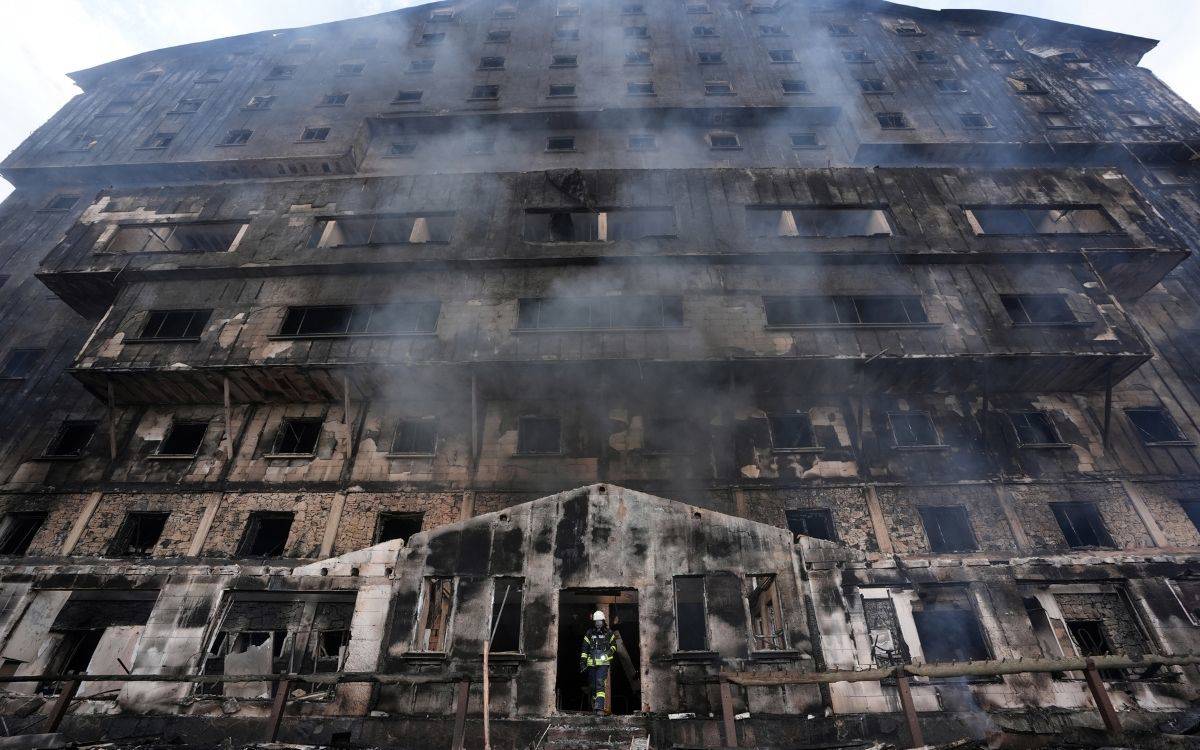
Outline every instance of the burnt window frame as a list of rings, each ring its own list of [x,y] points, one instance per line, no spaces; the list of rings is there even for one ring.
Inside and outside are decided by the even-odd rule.
[[[969,93],[969,89],[966,83],[962,78],[956,76],[954,77],[939,77],[932,79],[934,86],[938,93],[945,94],[964,94]],[[952,88],[948,87],[955,84],[958,87]]]
[[[564,422],[561,416],[540,414],[524,414],[517,417],[517,444],[514,449],[514,455],[521,456],[560,456],[565,454],[565,445]],[[535,422],[556,422],[558,434],[557,447],[554,451],[544,447],[532,446],[528,444],[534,441],[534,436],[526,431],[524,424]]]
[[[218,83],[224,81],[233,68],[227,66],[210,66],[203,71],[194,83]]]
[[[418,145],[416,141],[411,140],[399,141],[389,143],[387,152],[381,158],[396,159],[411,158],[415,155]],[[333,246],[336,247],[347,247],[345,246]]]
[[[26,380],[36,369],[40,360],[45,354],[47,350],[44,348],[30,347],[11,348],[0,367],[0,381],[19,381]]]
[[[813,93],[806,79],[799,79],[789,78],[787,79],[780,79],[780,85],[782,92],[785,96],[807,94]]]
[[[742,599],[748,615],[747,625],[751,652],[761,654],[784,652],[788,650],[788,633],[787,620],[784,613],[784,606],[780,576],[775,573],[750,573],[745,576]],[[770,636],[755,632],[756,623],[768,620],[767,616],[755,614],[754,597],[761,589],[765,590],[768,586],[773,590],[772,595],[774,604],[773,625],[778,629]],[[759,579],[770,579],[764,585]]]
[[[191,459],[199,455],[204,445],[204,441],[211,424],[211,420],[191,419],[187,420],[173,420],[155,450],[153,456],[157,458],[168,458]],[[175,452],[167,453],[162,450],[171,439],[176,429],[182,427],[201,430],[194,449],[191,453],[183,453]]]
[[[942,53],[934,49],[922,49],[920,50],[913,50],[913,57],[916,62],[922,64],[945,64],[949,61]]]
[[[641,207],[601,207],[585,210],[564,210],[529,208],[524,211],[522,218],[522,241],[537,244],[607,243],[614,242],[642,242],[678,238],[678,217],[674,206],[645,206]],[[634,236],[622,236],[622,222],[631,214],[656,212],[661,220],[670,215],[669,232],[656,231]],[[568,216],[573,230],[575,221],[587,217],[589,223],[568,238],[556,237],[553,225],[555,214]],[[541,233],[530,221],[530,216],[551,216],[547,221],[547,232]],[[601,236],[601,216],[604,217],[605,236]]]
[[[467,98],[468,101],[497,101],[500,99],[501,89],[500,85],[496,84],[478,84],[473,86]]]
[[[737,93],[734,88],[732,82],[727,80],[707,80],[703,82],[705,96],[735,96]]]
[[[964,505],[938,506],[934,504],[916,507],[928,543],[930,552],[934,554],[958,554],[979,552],[981,548],[971,522],[970,509]],[[953,526],[957,527],[954,531],[960,532],[961,538],[957,542],[943,530]]]
[[[1016,203],[1012,204],[964,204],[960,206],[968,229],[977,237],[1041,237],[1045,238],[1064,237],[1103,237],[1124,236],[1128,235],[1104,206],[1097,204],[1083,204],[1053,203],[1047,204]],[[1093,211],[1109,225],[1110,229],[1106,231],[1037,232],[1038,223],[1027,212],[1057,212]],[[989,211],[1022,212],[1029,231],[1006,231],[988,232],[979,218],[979,211]],[[1068,216],[1058,221],[1065,221],[1071,226],[1075,226]]]
[[[109,237],[105,239],[102,234],[103,246],[95,249],[94,254],[128,255],[147,254],[191,254],[232,252],[238,247],[249,226],[249,220],[213,220],[209,221],[189,221],[154,223],[139,222],[119,223]],[[181,230],[185,233],[191,230],[202,232],[206,230],[217,229],[233,230],[226,248],[215,245],[202,248],[193,247],[176,249],[166,246]],[[136,249],[120,249],[122,232],[142,230],[147,233],[140,247]],[[155,241],[162,245],[162,249],[147,249]]]
[[[964,129],[973,130],[981,130],[994,129],[995,125],[985,113],[979,112],[960,112],[958,115],[960,119],[960,123]],[[973,122],[969,122],[967,118],[976,118]]]
[[[697,50],[697,65],[722,65],[726,63],[723,51],[713,50]]]
[[[433,71],[436,64],[436,60],[432,58],[418,58],[410,60],[406,73],[414,74],[429,73]]]
[[[851,24],[836,23],[832,22],[826,24],[826,31],[831,37],[844,38],[857,36]]]
[[[412,652],[420,654],[449,654],[453,643],[454,629],[459,601],[459,578],[455,576],[426,576],[421,579],[421,587],[419,603],[415,619],[412,646]],[[430,648],[430,641],[427,634],[430,614],[429,610],[433,600],[433,586],[439,586],[439,591],[444,593],[447,582],[449,584],[448,603],[441,631],[436,648]]]
[[[82,197],[81,193],[57,192],[44,204],[36,211],[43,212],[52,212],[56,213],[69,212],[77,206]]]
[[[657,136],[653,134],[640,133],[627,136],[627,150],[634,152],[646,152],[658,150],[658,143]]]
[[[675,620],[673,631],[674,639],[675,653],[682,654],[703,654],[711,652],[711,629],[708,622],[707,588],[704,574],[682,574],[672,576],[673,608],[673,613]],[[680,615],[680,584],[682,580],[694,581],[698,583],[698,591],[700,595],[700,620],[703,625],[703,629],[698,643],[694,644],[690,641],[685,645],[698,645],[698,648],[684,648],[684,640],[682,627],[683,621]]]
[[[296,513],[290,511],[254,510],[249,513],[238,545],[236,554],[239,558],[262,559],[279,559],[292,557],[289,553],[288,542],[295,528]],[[264,551],[253,551],[256,547],[260,547],[258,536],[263,530],[263,522],[280,521],[287,520],[287,532],[281,541]]]
[[[315,106],[320,107],[342,107],[346,106],[351,95],[349,92],[341,91],[333,91],[322,95],[320,102]]]
[[[408,300],[388,303],[348,305],[297,305],[287,307],[277,333],[267,338],[278,340],[290,339],[416,336],[431,336],[436,334],[441,315],[441,300]],[[331,310],[345,311],[345,321],[341,331],[324,331],[305,328],[307,313]],[[413,317],[412,330],[370,330],[378,314],[401,312]],[[300,316],[298,320],[293,319],[294,315]],[[401,308],[394,311],[389,308]]]
[[[1103,519],[1098,503],[1091,501],[1063,501],[1049,503],[1050,509],[1069,549],[1119,549]],[[1093,544],[1084,543],[1088,540],[1079,533],[1080,520],[1086,520],[1089,528],[1090,536],[1095,538],[1097,543]],[[1081,512],[1089,517],[1085,519],[1072,515]]]
[[[394,105],[420,104],[423,98],[423,90],[417,89],[399,89],[389,104]]]
[[[578,54],[552,54],[551,59],[550,68],[574,68],[578,67]]]
[[[1198,533],[1200,533],[1200,499],[1183,498],[1178,501],[1185,515],[1195,528]]]
[[[816,131],[793,131],[788,134],[790,147],[794,150],[806,150],[823,149],[826,145],[820,141],[820,134]]]
[[[1012,91],[1019,96],[1045,96],[1049,94],[1049,91],[1041,79],[1035,76],[1023,74],[1019,75],[1005,75],[1005,79]]]
[[[165,150],[171,147],[174,143],[180,131],[155,131],[142,141],[141,145],[137,147],[137,150]]]
[[[716,25],[693,25],[691,34],[692,38],[718,38],[720,35]]]
[[[8,556],[15,557],[28,555],[28,551],[33,541],[44,526],[50,514],[45,511],[7,511],[0,518],[0,556]],[[21,528],[13,528],[18,521],[22,523]]]
[[[490,639],[494,632],[498,637],[501,631],[498,620],[511,613],[515,606],[516,638],[512,648],[496,648],[494,640],[491,646],[491,653],[519,655],[524,653],[524,601],[526,585],[526,579],[521,576],[494,576],[492,580],[492,591],[491,606],[489,610],[488,633]],[[516,595],[514,596],[509,582],[516,582]],[[507,646],[511,644],[502,641],[501,646]],[[504,585],[509,587],[506,596]]]
[[[193,114],[197,113],[207,99],[198,97],[186,97],[177,101],[168,114],[180,115],[185,114]]]
[[[786,65],[797,64],[799,61],[793,48],[778,48],[767,50],[768,62],[772,64]]]
[[[246,145],[252,136],[254,131],[250,129],[241,128],[228,130],[216,145],[221,147],[238,146]]]
[[[861,93],[868,95],[873,95],[894,94],[895,92],[893,88],[889,86],[887,80],[883,78],[856,78]]]
[[[239,108],[243,111],[263,111],[271,109],[277,98],[277,95],[253,95]]]
[[[501,71],[506,69],[506,57],[501,55],[485,55],[480,57],[476,70],[480,71]]]
[[[818,453],[824,450],[818,438],[809,413],[791,412],[775,412],[768,414],[767,425],[773,453],[789,454],[800,453]],[[779,423],[786,420],[797,420],[803,423],[803,431],[807,431],[811,440],[807,445],[780,445],[778,437],[784,433]]]
[[[1006,413],[1018,447],[1023,448],[1069,448],[1070,444],[1062,441],[1060,433],[1049,412],[1042,410],[1015,410]],[[1053,437],[1053,440],[1026,441],[1023,437],[1023,429],[1029,434],[1034,432]],[[1041,426],[1031,424],[1034,420],[1042,422]]]
[[[642,81],[626,81],[626,96],[637,97],[653,97],[657,96],[657,92],[654,81],[650,80],[644,80]]]
[[[372,537],[372,546],[402,539],[404,546],[408,546],[411,537],[423,532],[425,511],[381,511],[376,514],[375,528]],[[416,530],[406,536],[395,536],[385,539],[385,525],[391,520],[400,520],[414,522]]]
[[[1076,327],[1090,324],[1086,321],[1081,321],[1071,308],[1066,294],[1058,293],[1013,293],[998,295],[1002,306],[1006,313],[1012,326],[1017,327]]]
[[[436,455],[440,436],[439,431],[440,426],[438,418],[402,417],[396,420],[388,446],[387,455],[391,457],[417,457],[428,458]],[[431,427],[429,450],[398,450],[399,445],[405,436],[403,431],[409,425],[417,425],[418,429],[425,430]],[[416,438],[411,436],[411,443],[416,443]]]
[[[138,335],[129,340],[133,343],[155,343],[196,342],[201,339],[213,312],[213,309],[157,309],[146,311],[145,319],[140,327]],[[176,324],[172,317],[177,317],[181,320],[184,315],[188,316],[181,335],[177,336],[159,336],[168,323]]]
[[[849,64],[872,64],[876,61],[864,47],[857,49],[846,49],[842,50],[842,55],[843,61]]]
[[[888,429],[891,436],[891,443],[889,447],[895,450],[944,450],[950,447],[944,440],[931,413],[925,410],[908,410],[906,411],[891,411],[887,412]],[[937,442],[931,443],[912,442],[914,443],[902,442],[896,428],[898,418],[908,419],[923,418],[927,423],[930,431]],[[908,431],[914,438],[918,438],[917,432],[909,428]]]
[[[420,46],[434,46],[442,44],[446,41],[447,36],[446,32],[422,32],[415,43]]]
[[[1070,113],[1062,110],[1048,110],[1038,112],[1038,116],[1043,126],[1049,129],[1060,130],[1071,130],[1082,128]]]
[[[298,65],[281,64],[277,64],[271,66],[264,80],[289,80],[294,78],[295,74],[298,69]]]
[[[984,661],[994,658],[995,650],[974,602],[970,601],[967,606],[961,607],[940,603],[931,603],[920,610],[912,612],[913,626],[923,659],[927,664],[950,663],[964,661],[960,658],[955,658],[950,661],[930,659],[929,646],[933,641],[922,637],[921,619],[927,614],[931,615],[938,611],[949,613],[960,613],[964,618],[968,617],[978,641],[975,645],[979,646],[978,656]],[[974,678],[979,681],[994,681],[994,677]],[[944,626],[936,629],[944,633]],[[973,661],[978,659],[968,658]]]
[[[832,508],[803,508],[785,509],[785,519],[789,532],[793,534],[793,538],[801,536],[835,542],[839,541],[835,519]],[[812,520],[820,517],[820,522],[828,532],[829,536],[823,536],[807,533]]]
[[[681,456],[692,455],[697,452],[695,422],[686,416],[659,413],[642,414],[642,454],[650,456]],[[676,430],[663,430],[664,423],[675,423]]]
[[[453,243],[455,224],[458,218],[457,212],[450,210],[433,210],[420,212],[363,214],[355,215],[331,215],[317,216],[314,220],[307,247],[311,249],[334,250],[353,248],[376,248],[396,246],[405,247],[424,245],[447,245]],[[336,230],[343,231],[344,225],[367,224],[365,242],[353,241],[358,238],[347,238],[346,242],[332,243],[327,235]],[[414,140],[392,142],[383,158],[409,158],[415,153],[418,142]],[[388,224],[397,222],[403,224],[411,222],[407,239],[398,241],[392,234],[394,228]],[[428,239],[412,239],[421,220],[430,235]],[[413,146],[407,152],[393,153],[391,148],[397,145]],[[439,231],[434,232],[429,229],[431,220],[438,222]],[[339,222],[343,224],[342,228],[337,227]]]
[[[624,53],[624,65],[629,67],[642,66],[649,66],[653,64],[652,54],[650,50],[637,49],[639,50],[629,50]]]
[[[485,35],[484,44],[506,44],[511,42],[512,29],[489,29]]]
[[[324,417],[285,417],[280,420],[271,439],[270,450],[264,454],[264,458],[311,458],[317,455],[326,420]],[[281,448],[288,447],[302,448],[311,438],[311,448],[307,451],[297,450],[284,452]],[[304,433],[297,432],[296,428],[303,426]]]
[[[315,143],[326,143],[333,129],[329,126],[307,126],[302,129],[301,134],[296,143],[306,144]]]
[[[545,153],[572,153],[576,152],[576,137],[573,135],[559,135],[555,136],[548,136],[545,149]]]
[[[930,321],[921,296],[896,294],[858,295],[763,295],[765,329],[824,328],[856,329],[885,328],[938,328],[941,324]],[[899,305],[898,309],[904,313],[905,321],[864,322],[864,305],[882,301]],[[780,305],[806,306],[819,317],[830,318],[825,320],[795,318],[791,320],[773,313],[790,312]]]
[[[94,441],[99,424],[97,420],[64,420],[60,424],[51,439],[46,445],[41,453],[40,458],[55,460],[77,460],[87,457]],[[74,451],[65,451],[62,445],[72,430],[88,431],[86,439],[82,440],[78,448]]]
[[[735,151],[742,150],[743,146],[737,133],[730,131],[711,131],[705,135],[710,150],[723,151]]]
[[[1193,446],[1193,441],[1189,440],[1167,408],[1160,406],[1148,406],[1146,407],[1132,407],[1124,409],[1126,417],[1142,445],[1149,447],[1160,446]],[[1157,440],[1137,422],[1132,414],[1151,413],[1157,414],[1163,421],[1165,427],[1169,427],[1175,437],[1164,440]]]
[[[111,557],[146,558],[152,557],[154,549],[160,545],[165,528],[171,514],[170,511],[155,511],[140,510],[136,511],[127,511],[116,534],[108,546],[106,554]],[[144,520],[151,520],[157,524],[157,532],[152,540],[146,548],[131,548],[131,542],[140,530],[140,525]]]
[[[877,122],[880,128],[884,130],[913,130],[914,127],[911,121],[904,112],[892,111],[874,113]]]

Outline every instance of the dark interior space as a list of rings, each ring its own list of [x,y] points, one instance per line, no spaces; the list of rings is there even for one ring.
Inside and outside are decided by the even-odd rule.
[[[592,703],[587,693],[587,676],[579,670],[580,649],[584,635],[590,626],[592,613],[598,609],[607,613],[610,627],[618,634],[618,653],[611,666],[608,691],[610,713],[615,714],[631,714],[641,711],[640,671],[640,647],[638,633],[638,616],[637,593],[630,590],[594,589],[564,590],[560,596],[558,664],[556,686],[556,705],[561,712],[590,712]]]

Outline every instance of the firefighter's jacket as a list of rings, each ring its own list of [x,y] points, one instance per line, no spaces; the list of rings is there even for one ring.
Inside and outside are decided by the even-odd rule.
[[[606,627],[600,628],[593,627],[587,631],[584,637],[581,655],[581,663],[585,663],[587,667],[603,666],[611,664],[617,649],[616,637],[615,632]]]

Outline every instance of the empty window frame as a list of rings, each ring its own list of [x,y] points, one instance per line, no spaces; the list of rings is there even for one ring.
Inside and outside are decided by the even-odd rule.
[[[750,614],[751,636],[751,650],[756,651],[778,651],[786,649],[786,634],[777,578],[774,574],[750,575],[747,581],[748,587],[747,602]]]
[[[1074,129],[1079,127],[1070,114],[1060,111],[1047,111],[1039,113],[1039,116],[1046,127],[1053,129]]]
[[[1160,407],[1142,407],[1138,408],[1125,409],[1126,415],[1142,442],[1147,445],[1187,445],[1191,442],[1182,434],[1175,421],[1165,409]]]
[[[295,515],[291,512],[257,511],[249,514],[245,530],[237,552],[239,557],[286,557],[287,543]]]
[[[392,102],[394,104],[415,104],[421,102],[423,95],[423,91],[419,90],[399,90]]]
[[[505,67],[506,58],[502,56],[485,56],[480,58],[478,69],[486,71],[489,70],[503,70]]]
[[[230,71],[229,67],[209,67],[196,80],[197,83],[213,83],[223,81]]]
[[[212,310],[153,310],[148,313],[145,323],[137,338],[141,340],[191,341],[199,339],[211,315]]]
[[[199,452],[209,425],[207,421],[173,421],[156,451],[156,455],[166,457],[194,457]]]
[[[1090,235],[1120,234],[1118,229],[1103,209],[1095,207],[1012,206],[966,207],[965,213],[973,231],[979,235],[1005,235],[1016,236],[1069,234]]]
[[[570,68],[578,66],[578,55],[572,54],[556,54],[552,56],[552,61],[550,67],[555,68]]]
[[[25,349],[16,349],[10,352],[3,365],[0,369],[0,379],[15,380],[27,378],[37,364],[37,360],[45,353],[44,349],[29,348]]]
[[[1160,124],[1153,116],[1145,112],[1127,112],[1122,115],[1126,121],[1131,127],[1142,128],[1150,128],[1159,126]]]
[[[934,50],[918,50],[914,52],[914,57],[918,63],[931,63],[938,64],[945,63],[946,59],[941,53]]]
[[[172,114],[189,114],[197,112],[203,103],[205,99],[197,98],[186,98],[178,101],[175,106],[170,112]]]
[[[1024,447],[1059,447],[1063,444],[1056,428],[1048,413],[1040,411],[1020,411],[1008,413],[1009,418],[1017,438],[1018,445]]]
[[[173,132],[154,132],[144,140],[140,148],[145,149],[157,149],[159,150],[168,148],[173,142],[177,134]]]
[[[417,512],[382,512],[378,514],[374,539],[375,544],[396,540],[402,540],[407,544],[410,537],[421,532],[423,525],[423,513]]]
[[[801,94],[810,93],[811,91],[807,81],[800,79],[782,79],[780,82],[781,88],[784,94]]]
[[[325,107],[336,107],[345,106],[348,101],[350,94],[343,92],[326,93],[322,96],[320,106]]]
[[[780,37],[787,36],[787,32],[782,25],[772,25],[759,25],[759,35],[766,37]]]
[[[1069,619],[1064,622],[1077,652],[1080,656],[1089,657],[1114,655],[1115,653],[1101,620],[1081,620]],[[1101,670],[1103,679],[1120,679],[1122,675],[1121,670]]]
[[[446,243],[450,241],[455,215],[449,212],[344,217],[319,219],[315,222],[308,246],[318,248],[328,248],[406,244]]]
[[[655,87],[653,82],[647,81],[626,82],[626,93],[631,96],[655,96]]]
[[[575,136],[552,136],[547,138],[546,152],[571,152],[575,151]]]
[[[860,89],[863,93],[891,93],[890,88],[884,79],[876,78],[857,78]]]
[[[922,448],[943,447],[942,443],[930,415],[926,412],[914,411],[906,412],[888,412],[888,420],[893,439],[893,446],[901,448]]]
[[[734,90],[731,83],[727,81],[706,81],[704,84],[704,91],[706,96],[731,96],[735,94]]]
[[[102,251],[111,253],[182,252],[226,252],[231,250],[247,225],[239,222],[206,222],[202,223],[138,225],[124,225],[119,227]]]
[[[1000,300],[1014,325],[1041,325],[1078,323],[1077,319],[1067,303],[1065,295],[1059,294],[1001,294]]]
[[[527,455],[541,455],[560,454],[562,450],[562,428],[561,419],[557,417],[527,416],[521,416],[518,420],[518,436],[517,453]]]
[[[299,142],[304,143],[308,143],[323,142],[327,140],[331,130],[329,127],[305,127],[302,131]]]
[[[555,30],[555,38],[559,41],[578,41],[580,37],[580,32],[578,28],[572,27],[564,27]]]
[[[134,109],[136,105],[135,100],[125,99],[111,101],[100,111],[99,116],[107,117],[110,116],[119,116],[131,113]]]
[[[700,51],[697,53],[698,63],[704,65],[724,64],[725,60],[722,52],[718,51]]]
[[[763,297],[767,326],[855,326],[884,325],[888,326],[925,325],[929,322],[919,297],[907,295],[878,295],[840,296],[815,296]]]
[[[788,528],[793,535],[803,536],[832,541],[836,541],[836,535],[832,511],[826,508],[816,508],[812,509],[800,509],[786,510],[785,515]]]
[[[637,240],[674,237],[676,233],[675,213],[673,208],[646,208],[642,209],[622,209],[599,211],[526,211],[524,218],[523,235],[525,240],[531,242],[595,242]]]
[[[43,206],[42,211],[67,211],[73,208],[78,202],[81,196],[79,194],[65,193],[55,195]]]
[[[703,576],[676,576],[674,580],[677,650],[681,652],[708,650],[708,640],[705,593]]]
[[[277,456],[310,456],[315,453],[324,422],[319,418],[286,418],[281,421],[273,440],[270,455]]]
[[[1191,522],[1198,532],[1200,532],[1200,500],[1180,500],[1180,504],[1185,514]]]
[[[147,557],[152,554],[161,537],[170,514],[166,512],[129,512],[125,517],[108,551],[109,555],[119,557]]]
[[[975,612],[969,609],[939,604],[932,604],[919,611],[913,610],[913,618],[926,663],[978,661],[991,659],[991,655]]]
[[[722,132],[713,132],[708,134],[707,138],[711,149],[716,150],[737,150],[741,149],[740,140],[736,133]]]
[[[1006,79],[1014,91],[1019,94],[1026,95],[1044,95],[1048,93],[1047,89],[1037,78],[1025,76],[1008,76]]]
[[[502,577],[494,579],[492,608],[489,629],[491,640],[490,651],[502,653],[521,653],[522,611],[524,578]]]
[[[499,85],[492,85],[477,85],[472,88],[470,94],[469,99],[474,100],[495,100],[499,98],[500,94],[500,89]]]
[[[551,98],[574,98],[576,95],[576,88],[575,84],[549,84],[547,96]]]
[[[632,50],[625,53],[625,65],[632,66],[643,66],[651,64],[651,53],[647,50]]]
[[[59,428],[57,432],[42,454],[46,457],[59,458],[78,458],[84,455],[95,434],[97,423],[89,421],[66,421]]]
[[[417,148],[416,142],[412,141],[405,141],[403,142],[396,142],[389,144],[386,154],[386,158],[407,158],[412,156],[415,152]]]
[[[963,81],[958,78],[937,78],[933,80],[936,90],[942,93],[966,93],[968,89]]]
[[[1009,50],[1005,49],[987,48],[984,51],[989,63],[998,64],[1015,63],[1016,59]]]
[[[275,65],[270,68],[266,77],[269,80],[280,80],[293,78],[297,69],[296,65]]]
[[[818,134],[813,131],[805,131],[801,132],[794,132],[789,134],[789,140],[790,144],[793,149],[814,149],[822,147]]]
[[[776,414],[769,417],[769,425],[773,450],[782,452],[791,451],[811,451],[820,449],[810,418],[807,414]]]
[[[507,43],[511,40],[511,30],[505,29],[489,30],[485,37],[485,42],[498,44]]]
[[[700,38],[710,38],[718,36],[717,30],[715,26],[705,25],[697,25],[692,27],[692,36]]]
[[[1106,527],[1095,503],[1089,502],[1060,502],[1050,504],[1051,509],[1063,533],[1069,547],[1074,548],[1115,548],[1116,546]]]
[[[435,60],[427,58],[410,60],[408,72],[413,73],[422,73],[431,72],[434,68],[435,64]]]
[[[447,651],[454,608],[456,584],[455,578],[445,577],[431,577],[425,579],[421,604],[421,608],[414,647],[416,651],[438,653]]]
[[[427,32],[421,34],[417,43],[420,45],[435,45],[443,43],[446,38],[446,34],[443,32]]]
[[[794,50],[790,49],[773,49],[768,51],[768,57],[771,63],[793,63],[797,62]]]
[[[47,512],[11,512],[5,514],[0,522],[0,555],[24,555],[47,518]]]
[[[1100,77],[1084,79],[1084,83],[1087,88],[1094,92],[1101,93],[1111,93],[1120,91],[1119,85],[1110,78]]]
[[[440,9],[431,11],[429,18],[430,22],[437,23],[449,23],[454,21],[456,13],[453,9]]]
[[[985,114],[979,113],[961,113],[959,116],[963,127],[969,129],[987,129],[992,127],[990,120]]]
[[[972,530],[967,509],[961,506],[947,507],[924,506],[917,509],[925,529],[931,553],[951,553],[975,551],[979,549]]]
[[[224,146],[233,146],[246,144],[251,138],[253,131],[248,129],[234,129],[226,132],[217,145]]]
[[[900,112],[880,112],[875,115],[881,128],[886,129],[910,129],[911,126],[906,115]]]
[[[630,151],[652,151],[657,149],[657,141],[656,136],[647,134],[637,134],[628,136],[627,146]]]
[[[683,324],[683,309],[682,298],[677,296],[622,296],[608,297],[550,298],[528,298],[519,300],[517,330],[583,330],[680,328]]]
[[[402,419],[397,422],[388,453],[395,455],[433,455],[436,450],[438,431],[438,422],[434,419]]]
[[[414,301],[373,305],[309,306],[289,308],[277,335],[283,337],[426,334],[435,332],[440,311],[440,301]]]
[[[894,26],[894,32],[899,36],[912,37],[923,36],[924,34],[923,30],[915,23],[904,23]]]
[[[851,50],[843,50],[842,55],[845,62],[852,63],[872,63],[874,60],[865,49],[855,49]]]
[[[241,108],[245,110],[265,110],[270,108],[276,99],[275,95],[257,95],[251,97]]]
[[[628,26],[624,28],[624,35],[627,38],[642,39],[648,39],[650,36],[647,26]]]

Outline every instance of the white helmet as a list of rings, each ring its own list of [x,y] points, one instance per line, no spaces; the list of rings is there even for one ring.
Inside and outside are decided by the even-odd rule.
[[[604,613],[598,610],[592,614],[592,620],[596,622],[601,622],[606,619]]]

